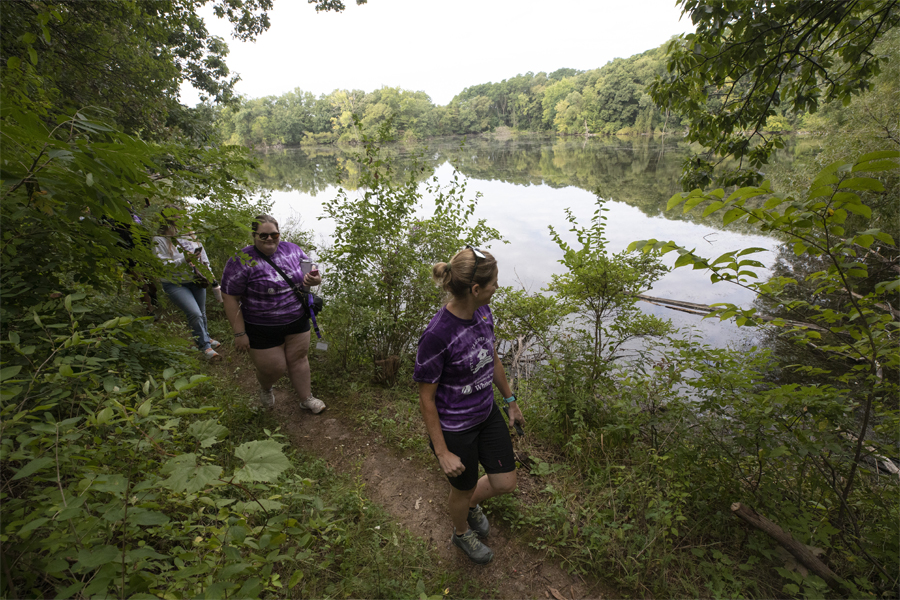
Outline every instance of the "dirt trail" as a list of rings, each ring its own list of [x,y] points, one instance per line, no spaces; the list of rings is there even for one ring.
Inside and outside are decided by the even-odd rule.
[[[437,469],[419,463],[377,443],[371,434],[353,423],[352,418],[331,407],[318,416],[299,408],[294,392],[286,389],[287,380],[283,378],[275,388],[276,405],[275,414],[284,432],[297,447],[323,458],[335,470],[341,472],[358,472],[365,483],[365,494],[371,500],[378,503],[411,533],[427,541],[439,554],[439,563],[472,579],[483,589],[495,589],[497,599],[530,598],[564,600],[587,598],[613,598],[618,596],[607,585],[568,574],[555,562],[529,547],[506,529],[498,519],[491,517],[491,532],[486,542],[494,552],[494,559],[486,566],[475,565],[458,549],[450,543],[450,525],[445,505],[450,485]],[[258,387],[249,361],[235,360],[243,366],[236,375],[240,386],[254,396]],[[537,484],[525,470],[519,469],[519,488],[534,490]]]

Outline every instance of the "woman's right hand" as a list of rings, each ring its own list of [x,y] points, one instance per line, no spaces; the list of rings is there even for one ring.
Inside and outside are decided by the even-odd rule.
[[[459,477],[465,470],[464,466],[457,455],[456,455],[448,451],[438,457],[440,465],[446,476],[451,477]]]
[[[250,348],[250,344],[249,339],[247,335],[243,335],[238,337],[234,338],[235,349],[240,352],[248,352]]]

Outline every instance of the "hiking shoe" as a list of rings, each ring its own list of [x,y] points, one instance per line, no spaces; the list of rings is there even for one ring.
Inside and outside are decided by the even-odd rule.
[[[274,393],[272,388],[266,390],[260,389],[259,400],[260,404],[265,408],[274,408],[275,404],[275,398]]]
[[[480,506],[478,504],[473,508],[469,508],[468,512],[467,521],[470,528],[481,538],[485,538],[489,535],[490,529],[489,523]]]
[[[486,564],[492,560],[494,552],[480,541],[476,532],[472,528],[460,536],[455,534],[455,530],[451,537],[451,542],[462,550],[471,560],[477,564]]]
[[[318,414],[322,412],[326,407],[324,402],[310,395],[308,399],[300,403],[301,408],[311,411],[314,414]]]
[[[214,349],[214,350],[221,346],[220,342],[211,338],[210,337],[209,343],[210,341],[210,348]]]
[[[209,362],[220,360],[221,356],[211,348],[207,348],[207,349],[203,351],[204,357]]]

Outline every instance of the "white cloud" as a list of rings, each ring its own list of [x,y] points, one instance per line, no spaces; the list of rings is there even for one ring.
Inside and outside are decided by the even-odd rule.
[[[368,92],[386,85],[428,93],[435,104],[444,105],[465,87],[490,82],[498,82],[526,72],[551,72],[560,68],[595,69],[618,57],[627,57],[658,46],[674,35],[694,30],[688,18],[680,19],[680,10],[673,0],[558,0],[552,3],[533,0],[459,0],[439,3],[422,0],[372,0],[360,7],[350,0],[344,13],[316,13],[313,6],[300,0],[278,0],[269,15],[273,26],[253,43],[242,43],[230,38],[230,24],[214,17],[208,7],[202,13],[211,32],[226,39],[231,49],[227,62],[232,71],[242,75],[236,90],[252,98],[282,94],[298,87],[317,96],[338,89],[359,89]],[[192,105],[199,101],[196,93],[188,84],[182,88],[182,100]]]

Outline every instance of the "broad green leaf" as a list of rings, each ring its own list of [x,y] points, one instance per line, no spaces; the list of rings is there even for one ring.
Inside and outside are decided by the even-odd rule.
[[[40,457],[32,460],[19,470],[16,473],[10,480],[18,480],[27,477],[48,466],[55,463],[51,457]]]
[[[143,509],[141,508],[133,508],[128,511],[127,520],[130,523],[141,526],[147,526],[162,525],[168,523],[170,518],[162,512]]]
[[[19,365],[15,366],[5,367],[0,370],[0,381],[4,381],[16,375],[21,371],[22,367]]]
[[[667,211],[671,210],[683,202],[685,197],[679,192],[670,198],[668,203],[666,205],[666,209]]]
[[[892,150],[884,150],[882,151],[878,151],[865,154],[859,157],[856,164],[888,158],[900,158],[900,151]]]
[[[170,476],[161,484],[177,492],[192,493],[199,491],[219,478],[223,469],[216,465],[198,465],[196,454],[191,453],[177,456],[169,460],[163,467],[161,473]]]
[[[30,532],[48,522],[50,519],[41,517],[28,522],[17,532],[19,536],[24,539],[27,537]]]
[[[895,245],[893,238],[888,233],[879,231],[880,232],[874,233],[875,237],[880,241],[886,244]]]
[[[870,178],[849,178],[841,182],[838,189],[845,189],[843,188],[858,190],[872,190],[881,192],[885,189],[882,183],[876,179]]]
[[[786,201],[785,199],[778,196],[773,196],[767,200],[764,204],[764,209],[770,210],[778,206]]]
[[[106,564],[119,557],[120,550],[116,547],[109,544],[104,546],[87,548],[80,549],[77,554],[78,562],[82,567],[91,568],[95,568]]]
[[[198,439],[201,443],[201,447],[210,447],[218,442],[217,438],[222,437],[228,433],[228,429],[220,424],[213,419],[193,423],[188,429],[188,433]]]
[[[159,553],[149,546],[146,546],[130,550],[126,553],[126,557],[128,560],[135,561],[141,559],[146,559],[150,558],[155,559],[167,559],[168,556]],[[158,597],[154,596],[152,597],[155,599]],[[134,599],[134,596],[130,597]]]
[[[301,570],[297,569],[293,573],[290,578],[288,585],[289,589],[293,589],[300,582],[304,575]]]
[[[808,196],[810,200],[820,197],[830,196],[834,190],[829,186],[822,186],[812,190]]]
[[[843,208],[850,212],[854,213],[869,219],[871,218],[871,209],[867,206],[861,203],[848,203],[843,205]]]
[[[890,171],[898,168],[898,162],[895,160],[881,160],[879,161],[875,161],[863,163],[859,163],[853,167],[853,172],[869,172]]]
[[[112,493],[117,494],[122,494],[128,489],[128,481],[123,475],[114,473],[112,474],[101,474],[90,483],[90,487],[95,491]]]
[[[806,251],[808,247],[805,243],[801,242],[796,242],[793,247],[793,252],[794,250],[795,255],[799,256],[803,255]]]
[[[875,240],[874,236],[870,235],[859,235],[854,238],[853,241],[856,244],[865,248],[869,248],[873,244]]]
[[[110,407],[106,407],[97,413],[96,420],[99,425],[102,425],[109,421],[109,420],[113,415],[113,409]]]
[[[163,375],[163,379],[166,380],[170,379],[175,373],[177,371],[173,368],[171,367],[164,369]]]
[[[716,265],[725,262],[729,262],[733,261],[734,256],[734,252],[728,252],[721,255],[712,262],[712,265]]]
[[[702,214],[703,217],[709,216],[711,214],[715,212],[724,206],[725,206],[725,202],[721,201],[715,201],[708,205]]]
[[[735,208],[726,212],[723,218],[723,225],[727,225],[738,219],[746,214],[746,212],[739,208]]]
[[[626,249],[627,252],[631,252],[641,250],[647,245],[647,240],[638,240],[640,241],[635,241],[629,244],[629,245]]]
[[[688,253],[684,253],[679,256],[676,260],[675,265],[674,263],[674,268],[677,268],[691,264],[692,264],[694,259],[692,255]]]
[[[140,405],[137,411],[141,417],[147,417],[149,414],[152,407],[152,400],[148,399]],[[149,382],[146,382],[148,387]]]
[[[273,481],[285,470],[290,467],[290,462],[281,450],[282,445],[272,440],[246,442],[237,448],[235,454],[238,458],[244,461],[245,465],[235,473],[234,478],[235,482],[248,481]]]

